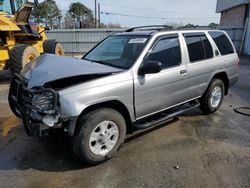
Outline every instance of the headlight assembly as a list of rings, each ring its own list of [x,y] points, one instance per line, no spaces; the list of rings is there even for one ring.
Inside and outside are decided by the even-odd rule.
[[[32,104],[35,109],[41,112],[48,113],[48,114],[52,114],[54,112],[57,102],[57,95],[53,90],[47,89],[48,90],[40,91],[35,92],[33,97]]]

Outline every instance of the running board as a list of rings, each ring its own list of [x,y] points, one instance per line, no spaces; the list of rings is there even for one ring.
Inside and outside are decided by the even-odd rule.
[[[193,101],[193,102],[176,107],[171,110],[175,112],[165,114],[159,118],[159,117],[150,121],[142,122],[140,123],[138,122],[133,125],[136,129],[146,129],[150,127],[159,125],[166,122],[170,119],[182,114],[188,111],[196,108],[200,106],[200,103],[197,101]]]

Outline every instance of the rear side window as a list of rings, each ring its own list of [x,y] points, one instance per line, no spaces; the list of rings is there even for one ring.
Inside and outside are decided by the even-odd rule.
[[[185,39],[187,44],[189,54],[190,62],[194,62],[211,58],[213,57],[213,52],[212,47],[206,36],[203,34],[204,35],[184,34]]]
[[[212,47],[206,36],[201,36],[201,40],[202,40],[204,46],[206,59],[212,58],[213,56],[213,52]]]
[[[223,32],[215,31],[210,31],[209,33],[210,35],[213,39],[217,46],[219,50],[222,55],[226,55],[229,54],[234,53],[234,50],[232,45],[228,38]]]
[[[166,68],[176,66],[180,64],[181,62],[181,53],[180,46],[179,42],[178,37],[173,37],[169,38],[163,38],[158,41],[152,50],[149,56],[148,57],[149,60],[153,61],[157,61],[161,62],[162,66],[162,68]]]

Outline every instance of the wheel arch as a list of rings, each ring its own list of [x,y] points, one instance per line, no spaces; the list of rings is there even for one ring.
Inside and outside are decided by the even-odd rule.
[[[213,79],[218,79],[222,80],[223,84],[224,82],[225,90],[225,95],[228,95],[229,85],[229,80],[228,76],[226,72],[219,72],[221,73],[216,73],[213,77],[210,82],[210,84]]]
[[[110,108],[115,110],[119,112],[123,116],[126,123],[127,133],[128,134],[133,132],[132,125],[132,121],[128,110],[126,106],[121,102],[117,100],[110,100],[112,101],[107,101],[91,105],[84,109],[78,117],[76,121],[75,129],[74,131],[74,135],[77,135],[80,130],[80,126],[78,124],[80,116],[81,116],[99,108]]]

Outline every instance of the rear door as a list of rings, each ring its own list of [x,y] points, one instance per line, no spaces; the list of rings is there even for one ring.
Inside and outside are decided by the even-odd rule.
[[[154,74],[147,74],[143,76],[137,76],[134,81],[135,86],[135,110],[137,119],[150,115],[163,110],[186,100],[187,83],[187,79],[186,66],[182,61],[182,55],[183,47],[179,41],[179,34],[174,34],[172,35],[166,35],[158,38],[152,47],[148,56],[144,58],[153,61],[157,61],[161,62],[162,66],[162,71],[158,73]]]
[[[196,98],[201,96],[204,92],[206,90],[207,86],[210,81],[211,77],[216,69],[217,69],[218,64],[216,60],[214,58],[214,50],[206,33],[202,32],[195,32],[191,33],[184,33],[183,36],[186,43],[187,52],[188,58],[187,69],[188,67],[188,81],[189,89],[187,93],[187,97],[190,99]]]

